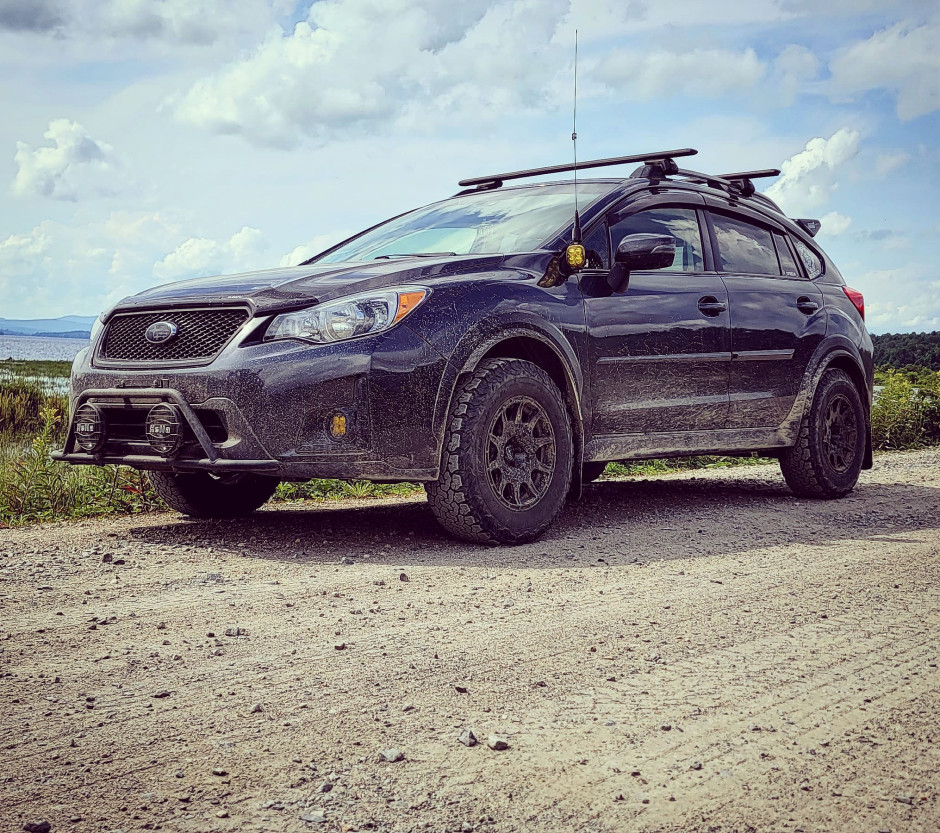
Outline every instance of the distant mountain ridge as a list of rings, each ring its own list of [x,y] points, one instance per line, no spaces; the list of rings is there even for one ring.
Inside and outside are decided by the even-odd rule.
[[[82,316],[70,315],[52,319],[8,319],[0,317],[0,334],[9,335],[47,337],[66,337],[79,338],[88,337],[96,318],[95,316]]]

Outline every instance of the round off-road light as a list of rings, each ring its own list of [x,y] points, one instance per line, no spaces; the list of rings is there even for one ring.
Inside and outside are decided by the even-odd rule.
[[[145,425],[146,435],[151,447],[159,454],[163,456],[169,456],[177,452],[182,444],[183,434],[183,424],[179,409],[175,406],[166,403],[162,403],[152,407],[147,416]]]
[[[92,454],[100,451],[106,440],[106,426],[102,410],[93,404],[86,403],[81,406],[76,413],[73,423],[75,441],[80,448],[87,453]]]

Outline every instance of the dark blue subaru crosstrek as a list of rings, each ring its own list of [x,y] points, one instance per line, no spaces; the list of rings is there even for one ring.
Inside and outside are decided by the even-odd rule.
[[[872,344],[864,324],[864,303],[813,239],[819,222],[790,219],[751,182],[776,170],[712,176],[678,168],[676,159],[696,153],[687,149],[580,163],[577,169],[640,162],[629,177],[504,186],[504,181],[573,170],[573,165],[480,177],[452,197],[379,224],[296,267],[168,284],[127,298],[102,316],[89,346],[75,360],[71,384],[71,420],[62,459],[74,464],[125,464],[144,470],[168,505],[192,516],[229,517],[249,513],[269,499],[279,481],[319,477],[424,482],[434,515],[449,532],[472,541],[513,543],[531,539],[547,528],[569,494],[600,475],[607,461],[706,454],[759,453],[778,457],[787,483],[800,495],[832,499],[849,493],[871,461]]]

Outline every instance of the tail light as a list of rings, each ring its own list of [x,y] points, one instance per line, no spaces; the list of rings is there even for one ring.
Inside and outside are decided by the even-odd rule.
[[[843,286],[843,291],[864,320],[865,316],[865,311],[864,298],[862,293],[847,286]]]

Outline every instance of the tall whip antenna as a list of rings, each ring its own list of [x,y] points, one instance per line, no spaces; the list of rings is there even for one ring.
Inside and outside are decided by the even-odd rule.
[[[572,243],[581,243],[581,225],[578,207],[577,174],[577,133],[576,129],[577,109],[577,75],[578,53],[578,31],[576,28],[575,33],[574,74],[573,128],[572,133],[572,137],[574,156],[574,181],[575,203],[575,211],[574,224],[572,236]]]

